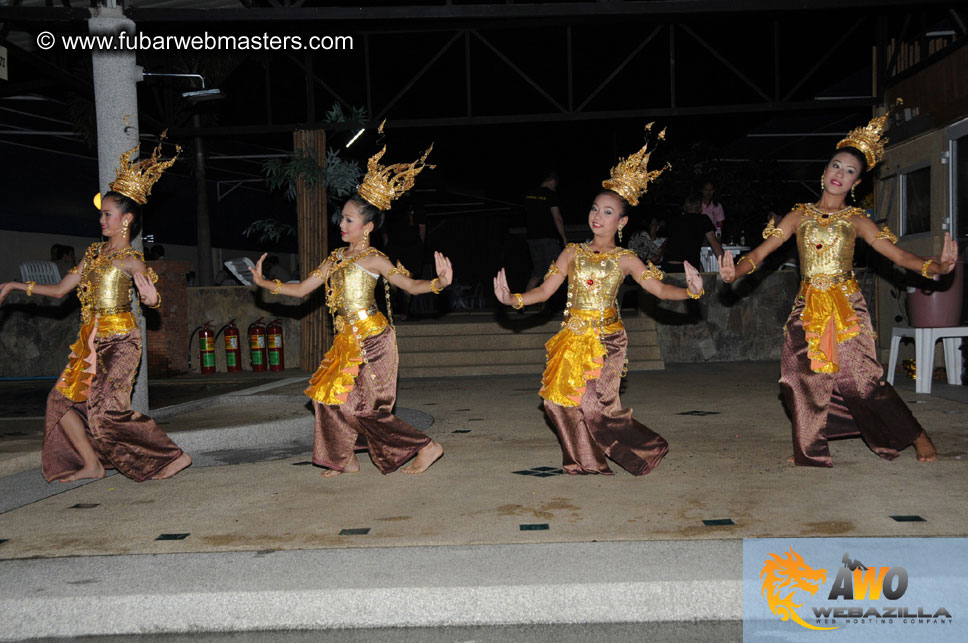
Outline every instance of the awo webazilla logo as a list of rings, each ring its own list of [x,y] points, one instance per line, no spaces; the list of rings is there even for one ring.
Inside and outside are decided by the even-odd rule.
[[[846,625],[903,623],[908,624],[951,624],[952,616],[944,606],[931,606],[904,604],[903,598],[909,589],[910,577],[905,567],[886,565],[866,565],[844,553],[828,591],[821,591],[827,583],[828,569],[811,567],[791,546],[788,552],[781,555],[769,553],[760,573],[761,592],[771,611],[783,621],[791,620],[805,628],[813,630],[834,630]],[[848,601],[865,601],[865,605],[850,605]]]

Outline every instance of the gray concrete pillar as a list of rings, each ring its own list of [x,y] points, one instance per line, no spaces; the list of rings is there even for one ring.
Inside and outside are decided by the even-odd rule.
[[[107,193],[109,184],[115,179],[120,155],[139,143],[137,92],[136,83],[142,79],[141,70],[136,64],[135,51],[94,51],[92,55],[97,127],[99,175],[100,193]],[[88,22],[90,33],[96,35],[115,35],[122,30],[133,35],[135,31],[135,24],[123,15],[122,9],[114,6],[90,9],[92,16]],[[132,408],[145,413],[148,409],[147,362],[147,351],[143,349],[141,364],[132,397]],[[132,245],[139,250],[143,249],[141,234],[131,240]],[[138,315],[142,337],[147,338],[144,318]],[[132,305],[141,307],[136,294]],[[143,155],[151,151],[142,150]]]

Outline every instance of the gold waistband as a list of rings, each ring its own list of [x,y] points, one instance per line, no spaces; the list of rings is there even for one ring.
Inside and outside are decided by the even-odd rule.
[[[833,287],[838,286],[845,292],[849,290],[853,292],[859,289],[853,271],[830,275],[822,274],[802,278],[801,294],[809,288],[825,291]]]
[[[97,312],[97,336],[102,338],[114,335],[125,335],[137,326],[137,322],[132,312],[113,313],[109,314]]]
[[[347,326],[352,327],[372,319],[378,316],[382,318],[383,316],[376,308],[371,309],[354,311],[345,315],[336,315],[334,318],[334,329],[338,332],[342,332]]]
[[[580,334],[590,330],[596,330],[608,334],[616,332],[622,328],[621,320],[615,307],[602,310],[593,309],[589,310],[570,308],[566,320],[562,322],[562,327],[566,328],[574,333]]]

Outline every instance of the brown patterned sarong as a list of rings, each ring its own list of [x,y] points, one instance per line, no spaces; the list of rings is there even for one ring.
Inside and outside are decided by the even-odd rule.
[[[315,412],[315,434],[313,460],[315,464],[342,472],[352,457],[360,435],[366,439],[371,460],[384,475],[395,471],[432,440],[428,437],[391,413],[395,403],[399,360],[395,335],[392,329],[388,328],[382,332],[362,340],[367,362],[359,365],[354,385],[343,404],[329,405],[313,401]]]
[[[793,416],[793,438],[794,460],[797,465],[831,467],[832,463],[828,447],[828,438],[862,437],[870,448],[881,457],[890,460],[897,458],[900,451],[913,443],[923,429],[891,385],[883,381],[883,369],[876,358],[875,343],[869,314],[865,300],[859,292],[853,292],[848,299],[857,316],[861,332],[838,345],[838,373],[817,373],[812,370],[807,339],[800,316],[805,304],[803,298],[798,298],[786,325],[786,335],[782,353],[780,385],[787,405]]]
[[[135,481],[144,481],[159,473],[169,464],[182,455],[182,450],[148,417],[130,408],[131,392],[141,358],[141,336],[138,327],[122,334],[94,338],[96,366],[84,401],[75,402],[69,399],[55,386],[48,395],[42,456],[42,472],[47,481],[62,479],[81,469],[84,462],[58,423],[69,410],[75,411],[84,422],[87,435],[104,468],[113,468]]]
[[[545,400],[544,405],[556,428],[563,454],[563,469],[570,474],[613,474],[607,465],[606,456],[633,475],[645,475],[657,466],[668,450],[668,443],[659,435],[632,418],[632,409],[622,409],[619,394],[622,372],[624,368],[627,345],[627,333],[622,330],[611,334],[603,334],[600,338],[607,352],[599,377],[585,380],[586,387],[579,406],[567,407]]]

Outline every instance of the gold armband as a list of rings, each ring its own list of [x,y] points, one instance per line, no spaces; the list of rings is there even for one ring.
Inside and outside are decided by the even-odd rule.
[[[309,276],[320,280],[324,280],[323,272],[323,268],[325,264],[328,259],[321,263],[311,272]]]
[[[431,290],[435,295],[439,295],[443,289],[440,285],[436,276],[434,279],[432,279],[429,285]]]
[[[162,296],[160,292],[156,291],[156,292],[158,299],[155,305],[149,306],[149,308],[154,309],[159,309],[162,303]]]
[[[27,286],[26,291],[27,296],[30,297],[32,296],[34,288],[36,284],[34,281],[29,281],[25,282]]]
[[[512,297],[516,298],[516,304],[511,304],[513,309],[519,310],[524,307],[523,295],[520,293],[512,293]]]
[[[388,279],[396,274],[400,274],[406,277],[411,277],[410,271],[405,268],[398,259],[396,266],[392,268],[388,271],[387,278]]]
[[[68,274],[78,274],[79,272],[79,267],[78,265],[74,265],[68,272]]]
[[[552,262],[549,267],[545,275],[544,276],[544,280],[546,280],[553,275],[560,274],[560,270],[554,261]]]
[[[928,259],[923,262],[921,273],[923,277],[928,278],[931,276],[928,273],[928,269],[931,263],[936,263],[933,259]]]
[[[785,237],[785,232],[781,229],[775,227],[774,223],[775,219],[771,217],[765,229],[763,230],[762,235],[763,239],[766,240],[775,237],[782,239]]]
[[[662,270],[657,267],[650,261],[648,263],[648,269],[642,272],[640,276],[640,280],[645,281],[649,279],[655,279],[661,281],[664,279],[665,275]]]
[[[748,262],[752,265],[752,269],[746,274],[752,274],[758,268],[755,262],[747,256],[743,255],[737,262],[736,261],[737,265],[744,260]]]
[[[694,293],[687,288],[686,289],[687,294],[690,298],[696,300],[700,299],[701,297],[705,295],[705,291],[703,287],[699,293]]]
[[[897,236],[892,233],[886,224],[874,237],[874,241],[881,240],[881,239],[889,241],[892,244],[896,244],[898,239]]]

